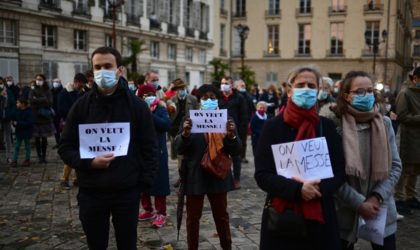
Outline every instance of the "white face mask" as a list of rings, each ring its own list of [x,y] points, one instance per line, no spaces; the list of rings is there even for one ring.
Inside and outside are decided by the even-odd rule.
[[[221,84],[221,91],[224,92],[230,92],[231,90],[231,88],[230,84]]]
[[[13,85],[13,82],[11,81],[7,81],[7,84],[9,87]]]

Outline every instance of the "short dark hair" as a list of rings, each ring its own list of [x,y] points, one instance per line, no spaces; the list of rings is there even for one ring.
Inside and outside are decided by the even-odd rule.
[[[95,54],[110,54],[114,55],[116,61],[117,67],[123,66],[122,65],[122,57],[118,50],[115,49],[111,47],[100,47],[96,49],[95,49],[91,56],[91,62]]]
[[[45,81],[46,81],[46,78],[44,74],[37,74],[36,73],[35,78],[39,76]]]
[[[223,79],[227,80],[230,84],[233,84],[233,78],[230,76],[226,76],[221,79]]]
[[[87,83],[87,79],[84,74],[80,73],[78,73],[74,76],[74,80],[79,82],[86,83]]]
[[[85,76],[86,78],[91,77],[95,76],[94,75],[92,70],[89,70],[85,72]]]
[[[420,75],[420,67],[416,67],[418,68],[415,68],[412,74],[414,76],[418,77],[419,79]]]
[[[218,100],[220,97],[220,93],[219,89],[217,89],[214,85],[208,84],[204,84],[198,88],[198,92],[197,97],[199,99],[201,99],[202,96],[208,92],[213,92],[216,96]]]

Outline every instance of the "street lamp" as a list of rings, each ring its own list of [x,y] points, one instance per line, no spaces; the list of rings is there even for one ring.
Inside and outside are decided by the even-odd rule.
[[[240,47],[241,65],[241,78],[244,79],[244,65],[245,47],[245,40],[247,39],[249,32],[249,27],[245,25],[240,24],[235,27],[238,31],[239,33],[240,43]]]
[[[372,48],[373,56],[374,56],[373,61],[373,75],[375,75],[376,61],[376,56],[378,52],[380,43],[385,42],[387,38],[388,34],[386,30],[384,29],[382,32],[382,41],[379,41],[379,36],[379,34],[375,34],[376,32],[375,30],[373,34],[373,40],[371,32],[367,31],[365,33],[365,41],[369,48]],[[374,38],[377,37],[378,37],[378,38]]]
[[[115,26],[116,18],[116,13],[117,9],[123,5],[125,1],[126,0],[108,0],[108,4],[109,8],[112,8],[112,20],[113,24],[112,29],[112,42],[113,48],[116,48],[116,30]]]

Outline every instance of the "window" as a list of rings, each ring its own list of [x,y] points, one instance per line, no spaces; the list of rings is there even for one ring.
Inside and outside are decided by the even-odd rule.
[[[334,82],[338,81],[342,79],[342,74],[340,73],[328,73],[328,77],[330,77]]]
[[[245,17],[246,15],[246,0],[236,0],[236,16],[239,17]]]
[[[19,82],[19,66],[18,59],[10,58],[0,58],[0,75],[2,76],[6,76],[10,75],[14,77],[15,82]]]
[[[272,55],[278,54],[279,52],[279,26],[277,25],[269,25],[268,28],[267,50],[267,54]]]
[[[190,82],[190,72],[186,71],[185,74],[185,79],[187,86]]]
[[[167,56],[169,60],[175,60],[176,56],[176,45],[174,44],[168,44],[168,56]]]
[[[298,50],[298,54],[303,55],[309,55],[310,53],[311,32],[311,25],[309,24],[300,24],[299,27],[299,35]]]
[[[74,49],[77,50],[86,50],[87,48],[87,32],[83,30],[75,30],[74,33]]]
[[[379,42],[379,29],[380,25],[379,21],[374,21],[372,22],[366,22],[366,27],[365,36],[366,42],[369,46],[369,49],[372,53],[373,51],[373,44],[378,44]]]
[[[40,3],[41,6],[49,8],[59,8],[60,6],[60,1],[58,0],[41,0]]]
[[[177,23],[177,15],[176,10],[177,10],[175,6],[175,1],[169,1],[169,23],[172,24],[176,25]]]
[[[381,0],[368,0],[367,7],[368,5],[368,10],[375,10],[380,9],[381,5]]]
[[[176,79],[177,78],[176,75],[176,71],[174,70],[169,70],[168,73],[168,81],[170,82]]]
[[[75,63],[74,66],[75,74],[79,73],[83,73],[84,74],[87,70],[88,72],[88,64],[82,63]]]
[[[113,35],[105,34],[105,46],[108,47],[113,47],[113,43],[112,36]]]
[[[199,74],[199,84],[202,85],[205,83],[205,78],[204,80],[205,76],[204,78],[205,75],[203,71],[200,71]]]
[[[279,5],[280,7],[280,0],[269,0],[269,4],[268,13],[270,15],[278,15],[280,14],[280,10]]]
[[[42,26],[42,46],[45,48],[55,48],[56,46],[57,29],[55,26],[43,25]]]
[[[415,37],[416,39],[420,39],[420,30],[416,30],[415,33]]]
[[[74,13],[79,14],[89,14],[89,10],[88,1],[86,0],[76,0],[74,6]]]
[[[299,11],[299,13],[306,14],[311,13],[311,0],[300,0]]]
[[[193,16],[192,18],[193,10],[193,4],[192,0],[188,0],[187,2],[186,15],[186,28],[192,28],[193,26]]]
[[[225,50],[225,28],[226,28],[225,24],[221,24],[220,29],[220,50],[223,51]]]
[[[199,63],[204,64],[206,64],[206,50],[204,49],[200,49],[199,52]]]
[[[332,7],[332,11],[337,12],[344,11],[345,9],[345,0],[332,0],[331,7]]]
[[[331,45],[330,50],[330,54],[335,55],[339,55],[343,54],[343,41],[344,27],[344,23],[331,23],[330,32]]]
[[[193,60],[193,48],[191,47],[186,47],[185,52],[185,56],[186,60],[192,62]]]
[[[47,81],[50,82],[55,78],[58,77],[58,64],[55,62],[49,61],[47,61],[42,63],[42,72],[45,76]]]
[[[220,9],[224,10],[225,8],[225,0],[220,0]]]
[[[413,56],[420,56],[420,45],[414,45],[413,48]]]
[[[0,42],[1,44],[16,45],[17,41],[16,36],[17,35],[16,30],[16,22],[11,20],[1,19],[0,20]]]
[[[233,28],[233,35],[232,52],[232,56],[240,56],[241,48],[241,42],[239,34],[239,30],[235,28],[234,30]]]
[[[152,58],[158,59],[159,57],[159,43],[157,42],[151,42],[150,47],[150,54]]]
[[[267,72],[266,75],[266,82],[269,83],[276,83],[278,80],[278,74],[274,72]]]

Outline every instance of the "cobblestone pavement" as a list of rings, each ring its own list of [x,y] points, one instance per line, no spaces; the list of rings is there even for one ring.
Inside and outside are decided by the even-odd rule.
[[[0,151],[0,249],[87,249],[85,237],[78,218],[78,209],[76,200],[77,188],[73,187],[70,191],[62,190],[59,181],[62,174],[62,163],[55,151],[49,145],[48,164],[37,164],[35,156],[32,160],[34,164],[30,168],[19,167],[12,169],[4,162],[4,151]],[[263,192],[257,187],[253,177],[254,170],[252,153],[249,149],[247,157],[250,162],[242,166],[242,189],[228,193],[228,199],[232,237],[234,249],[240,249],[245,250],[258,249],[260,224],[260,219],[265,196]],[[176,190],[172,187],[171,194],[168,198],[168,217],[166,226],[158,230],[151,228],[151,222],[141,222],[138,226],[138,249],[186,249],[185,213],[179,241],[176,240]],[[413,214],[398,224],[397,242],[399,250],[409,250],[420,249],[420,212],[415,210]],[[201,221],[199,249],[221,249],[208,202],[206,201]],[[175,182],[177,177],[176,163],[170,160],[170,172],[171,184]],[[112,230],[111,228],[109,249],[116,249]],[[369,250],[370,246],[363,242],[359,242],[356,249]],[[50,145],[54,144],[50,140]]]

